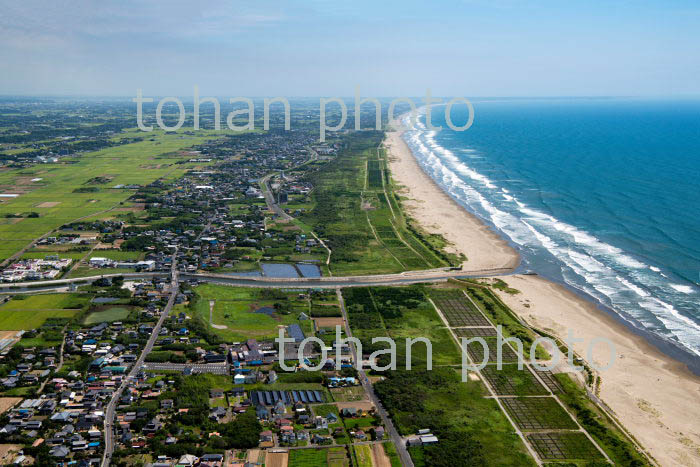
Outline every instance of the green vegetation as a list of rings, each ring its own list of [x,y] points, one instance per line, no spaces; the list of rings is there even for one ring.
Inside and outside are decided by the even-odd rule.
[[[516,337],[522,342],[526,359],[530,357],[530,350],[535,339],[537,337],[535,333],[522,324],[516,315],[487,287],[460,281],[453,281],[464,287],[464,289],[469,296],[479,308],[492,322],[496,326],[501,325],[504,337]],[[542,345],[538,345],[536,351],[536,358],[546,360],[551,357]]]
[[[503,398],[501,400],[507,411],[521,430],[571,429],[577,429],[577,425],[571,417],[559,404],[553,397],[523,397],[519,398]]]
[[[553,460],[557,461],[568,460],[601,461],[600,463],[595,463],[592,465],[609,465],[604,460],[603,456],[585,434],[580,432],[553,432],[549,433],[532,433],[527,435],[527,438],[540,457],[545,460]],[[587,461],[585,465],[590,465]]]
[[[485,398],[485,389],[482,383],[473,381],[462,383],[456,370],[448,368],[434,368],[433,371],[420,370],[387,372],[385,379],[375,384],[375,390],[392,417],[401,435],[415,434],[419,429],[428,428],[440,439],[439,444],[421,447],[420,452],[412,451],[412,456],[424,459],[425,465],[436,466],[475,465],[534,465],[525,448],[494,400]]]
[[[231,341],[243,340],[249,338],[273,338],[278,336],[278,326],[298,323],[303,327],[308,326],[298,320],[298,316],[302,311],[308,313],[309,305],[307,300],[297,299],[298,293],[269,289],[243,288],[205,284],[195,288],[196,297],[191,303],[190,307],[192,311],[209,329],[214,334],[226,340]],[[271,313],[255,312],[261,308],[268,308],[275,311]],[[212,310],[210,324],[210,300],[215,302]]]
[[[518,396],[533,395],[543,395],[547,394],[546,388],[537,380],[529,369],[524,366],[522,370],[518,369],[518,364],[504,364],[500,370],[496,365],[489,365],[481,370],[481,374],[486,378],[496,394],[501,395],[514,395]]]
[[[335,159],[307,176],[315,188],[313,195],[314,207],[300,218],[301,223],[308,225],[326,241],[333,252],[331,259],[331,269],[334,275],[372,274],[398,272],[408,269],[424,269],[448,264],[437,249],[433,250],[421,239],[415,229],[410,229],[395,198],[392,185],[385,183],[385,160],[378,158],[378,148],[383,137],[382,132],[365,132],[348,135],[343,148]]]
[[[602,410],[597,407],[587,398],[584,390],[566,374],[557,374],[556,377],[563,389],[560,398],[564,404],[572,410],[581,425],[599,444],[606,452],[616,465],[633,466],[649,465],[644,456],[640,454],[629,440],[626,435],[622,433]]]
[[[131,312],[130,309],[122,307],[112,307],[101,311],[96,311],[89,314],[84,320],[84,324],[90,325],[102,322],[110,322],[123,320],[127,318]]]
[[[72,318],[87,306],[89,295],[70,294],[47,294],[26,296],[22,295],[14,296],[12,300],[0,306],[0,330],[28,330],[40,328],[48,318]]]
[[[393,442],[382,443],[383,448],[391,463],[391,467],[401,467],[402,463],[395,446]]]
[[[330,448],[308,449],[302,449],[290,450],[288,467],[345,467],[350,465],[350,461],[347,450],[343,447],[332,447]]]
[[[361,340],[364,353],[385,349],[386,345],[381,343],[371,344],[372,338],[388,336],[395,340],[397,347],[397,365],[401,366],[405,364],[406,349],[405,338],[425,337],[431,341],[434,365],[460,364],[461,358],[458,347],[440,320],[432,305],[426,300],[423,287],[417,285],[405,287],[348,288],[343,291],[347,307],[349,320],[355,336]],[[422,343],[417,343],[412,346],[412,364],[419,367],[425,365],[427,361],[426,345]]]
[[[21,187],[19,196],[0,204],[0,217],[26,212],[38,212],[39,217],[22,217],[6,223],[0,223],[0,260],[8,257],[25,247],[35,239],[65,224],[95,215],[110,216],[103,213],[117,207],[133,194],[133,190],[113,188],[120,185],[145,185],[159,178],[172,179],[181,175],[194,164],[180,163],[186,158],[177,151],[222,135],[206,132],[197,137],[178,133],[167,133],[157,130],[149,134],[149,139],[87,153],[72,163],[65,162],[41,165],[28,171],[24,169],[12,169],[0,173],[0,185]],[[91,180],[108,175],[110,182],[100,188],[84,186]],[[33,184],[28,180],[32,177],[42,177],[41,184]],[[158,156],[158,164],[145,164],[146,160]]]
[[[371,446],[367,445],[357,445],[352,447],[353,448],[357,466],[360,467],[373,467],[372,454],[371,450]]]

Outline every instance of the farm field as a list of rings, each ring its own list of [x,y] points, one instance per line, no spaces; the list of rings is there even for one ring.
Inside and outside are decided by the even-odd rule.
[[[339,402],[350,402],[363,401],[367,400],[367,395],[362,386],[349,386],[351,387],[337,388],[331,388],[330,391],[332,395],[334,401]]]
[[[406,338],[425,337],[431,341],[433,365],[459,365],[461,361],[459,349],[432,306],[426,299],[422,288],[418,286],[392,288],[384,287],[344,289],[343,293],[345,297],[349,320],[355,336],[361,339],[365,352],[383,349],[382,344],[371,344],[372,337],[388,336],[395,340],[397,347],[397,359],[403,367],[406,356]],[[412,346],[412,365],[424,366],[427,361],[426,344],[418,343]]]
[[[100,311],[96,311],[89,314],[84,320],[84,324],[89,325],[96,324],[102,322],[110,322],[117,321],[125,319],[129,316],[130,312],[129,308],[121,307],[112,307]]]
[[[290,450],[288,467],[344,467],[350,465],[345,447],[331,447],[333,448],[309,449],[300,449]]]
[[[379,460],[378,464],[382,467],[401,467],[402,464],[399,456],[395,446],[393,442],[382,443],[381,447],[384,452],[384,456],[377,452],[375,446],[375,456]],[[389,464],[385,463],[388,459]]]
[[[20,298],[16,297],[0,306],[0,330],[27,330],[40,328],[48,318],[71,318],[81,311],[87,304],[89,297],[76,294],[44,294],[28,296]]]
[[[503,398],[502,402],[511,417],[516,423],[520,429],[528,431],[537,430],[560,429],[577,429],[577,425],[568,413],[551,397],[523,397],[521,398]]]
[[[370,445],[357,445],[352,448],[354,450],[357,461],[358,467],[373,467],[373,461],[372,450]]]
[[[75,278],[113,274],[120,274],[133,273],[136,271],[134,269],[124,268],[95,268],[87,266],[80,266],[72,271],[70,277]]]
[[[602,460],[603,456],[588,438],[584,434],[579,432],[567,433],[554,433],[532,433],[527,435],[527,438],[531,443],[539,456],[545,460],[554,460],[558,461],[571,460]]]
[[[517,364],[504,364],[500,370],[494,365],[488,365],[481,371],[482,375],[486,378],[496,394],[501,395],[512,395],[516,396],[531,395],[546,395],[548,390],[537,381],[531,371],[526,368],[519,370]]]
[[[98,249],[94,251],[88,256],[87,261],[91,258],[99,257],[106,258],[117,261],[137,261],[142,259],[145,255],[144,253],[136,251],[125,251],[113,249],[101,250]]]
[[[1,398],[0,399],[0,414],[4,413],[22,401],[22,399],[17,397],[3,397]]]
[[[22,310],[8,311],[4,310],[0,306],[0,330],[29,330],[38,328],[49,318],[71,318],[81,310],[69,309],[56,309],[32,310],[20,311]]]
[[[452,368],[434,367],[432,371],[422,370],[407,371],[401,370],[385,373],[386,378],[374,385],[376,392],[391,416],[399,432],[404,436],[415,434],[419,429],[439,427],[439,438],[451,441],[423,447],[411,452],[412,457],[424,459],[426,465],[431,465],[446,456],[456,465],[524,465],[534,465],[534,461],[527,453],[524,445],[494,400],[484,397],[488,392],[481,381],[462,382],[457,371]],[[432,422],[426,426],[426,419]]]
[[[147,140],[122,145],[84,154],[72,163],[41,164],[30,168],[16,169],[0,172],[0,191],[7,193],[15,193],[19,196],[0,203],[0,217],[7,215],[22,216],[4,220],[0,225],[0,260],[7,258],[29,244],[35,239],[50,232],[63,224],[102,213],[107,216],[109,211],[117,207],[132,194],[134,190],[113,188],[119,185],[145,185],[159,178],[172,179],[181,175],[194,164],[177,164],[184,158],[176,152],[214,137],[208,131],[196,137],[183,134],[154,131]],[[103,184],[90,184],[91,179],[102,176],[110,182]],[[26,213],[36,212],[40,217],[27,217]]]
[[[289,459],[289,453],[285,452],[274,452],[268,451],[265,455],[265,463],[266,467],[287,467]]]

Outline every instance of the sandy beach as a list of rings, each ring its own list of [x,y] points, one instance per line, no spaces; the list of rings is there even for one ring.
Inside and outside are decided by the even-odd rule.
[[[422,170],[408,147],[401,137],[399,132],[388,132],[385,144],[388,150],[391,175],[396,182],[405,188],[398,193],[409,198],[402,202],[409,214],[428,232],[441,235],[450,245],[446,248],[450,253],[463,254],[466,258],[462,266],[465,271],[511,270],[519,264],[519,256],[509,244],[451,198]]]
[[[534,326],[566,339],[568,329],[585,342],[573,345],[576,352],[585,357],[589,343],[596,337],[607,338],[615,344],[617,358],[611,368],[601,374],[600,397],[627,429],[661,465],[700,466],[700,380],[680,363],[664,354],[591,303],[560,285],[532,275],[513,275],[500,277],[520,293],[513,295],[499,291],[502,299],[517,313]],[[468,259],[463,266],[466,270],[512,267],[518,263],[518,255],[508,244],[444,193],[420,167],[397,131],[387,134],[386,146],[390,149],[389,160],[393,178],[406,189],[402,194],[411,199],[404,202],[412,216],[428,230],[442,235],[451,243],[452,252],[463,253]],[[609,353],[605,345],[597,345],[592,353],[592,361],[600,366],[607,362]]]

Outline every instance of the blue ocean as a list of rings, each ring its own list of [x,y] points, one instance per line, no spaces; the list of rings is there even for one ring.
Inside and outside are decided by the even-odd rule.
[[[660,100],[625,98],[573,99],[474,99],[474,124],[464,133],[447,129],[443,106],[433,106],[432,124],[444,128],[440,131],[427,130],[425,109],[421,109],[416,128],[403,135],[425,171],[460,204],[490,225],[516,247],[522,256],[522,268],[562,283],[595,300],[626,323],[696,359],[700,356],[700,153],[700,100]],[[467,121],[467,108],[455,106],[451,115],[455,126]]]

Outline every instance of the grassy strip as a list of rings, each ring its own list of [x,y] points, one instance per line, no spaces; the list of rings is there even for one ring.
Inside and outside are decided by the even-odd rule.
[[[584,390],[566,374],[557,374],[556,377],[564,389],[564,393],[560,395],[560,399],[567,405],[576,416],[579,422],[607,453],[616,465],[633,466],[645,466],[650,464],[642,454],[638,452],[634,446],[609,418],[606,414],[588,399]]]

